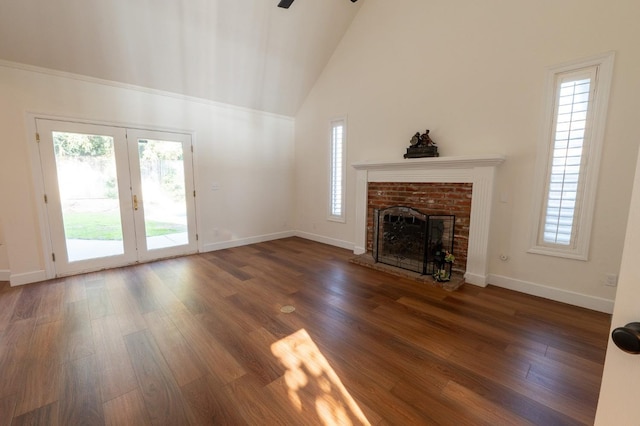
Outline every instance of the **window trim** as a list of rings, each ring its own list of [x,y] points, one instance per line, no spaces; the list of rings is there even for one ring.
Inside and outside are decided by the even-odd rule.
[[[328,201],[328,213],[327,220],[335,222],[346,223],[345,207],[346,199],[346,156],[347,134],[347,116],[340,116],[329,119],[329,153],[328,157],[329,162]],[[341,211],[339,215],[333,214],[333,201],[335,197],[333,192],[334,176],[334,147],[333,130],[337,124],[342,124],[343,130],[341,153],[341,164],[339,165],[341,172]]]
[[[587,261],[595,207],[598,177],[606,124],[615,53],[612,51],[580,60],[568,62],[550,68],[547,72],[544,114],[544,126],[539,141],[533,205],[533,229],[531,233],[531,247],[527,252],[538,254]],[[593,67],[597,67],[594,98],[590,106],[590,137],[583,153],[584,165],[580,172],[582,198],[580,208],[576,213],[574,224],[576,230],[569,245],[549,244],[541,243],[543,238],[546,200],[548,193],[548,183],[551,165],[551,155],[554,148],[556,87],[560,75]]]

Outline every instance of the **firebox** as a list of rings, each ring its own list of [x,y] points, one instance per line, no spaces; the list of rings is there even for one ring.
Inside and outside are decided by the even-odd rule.
[[[442,281],[450,279],[454,237],[455,215],[427,215],[417,210],[407,206],[394,206],[386,209],[374,209],[374,238],[372,252],[375,261],[426,275],[432,275],[438,280]]]

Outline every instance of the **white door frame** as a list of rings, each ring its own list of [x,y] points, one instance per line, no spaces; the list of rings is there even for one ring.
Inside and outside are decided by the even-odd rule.
[[[151,131],[186,134],[191,135],[191,143],[195,152],[196,140],[195,131],[190,130],[117,122],[103,121],[33,112],[26,112],[25,117],[25,126],[27,133],[27,137],[32,174],[32,185],[41,245],[41,254],[44,267],[44,279],[52,279],[56,277],[55,263],[52,258],[53,248],[51,240],[50,225],[44,201],[45,192],[44,179],[40,162],[40,156],[38,144],[36,137],[37,132],[36,119],[63,121],[74,123],[125,128]],[[199,227],[199,202],[196,197],[194,201],[195,207],[194,217],[196,231]],[[197,167],[192,155],[193,187],[197,192]],[[203,252],[202,240],[196,239],[197,252]]]

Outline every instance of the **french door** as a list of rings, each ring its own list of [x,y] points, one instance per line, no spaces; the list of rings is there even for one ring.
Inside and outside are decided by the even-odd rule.
[[[36,119],[48,224],[56,276],[66,275],[197,252],[194,189],[192,163],[191,137],[187,134],[162,132],[42,119]]]

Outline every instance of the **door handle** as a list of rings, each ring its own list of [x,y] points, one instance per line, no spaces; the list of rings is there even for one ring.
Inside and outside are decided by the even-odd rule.
[[[138,202],[137,195],[133,195],[133,206],[135,211],[139,210],[138,209]]]
[[[612,339],[618,348],[630,354],[640,354],[640,322],[632,322],[623,327],[618,327],[612,331]]]

